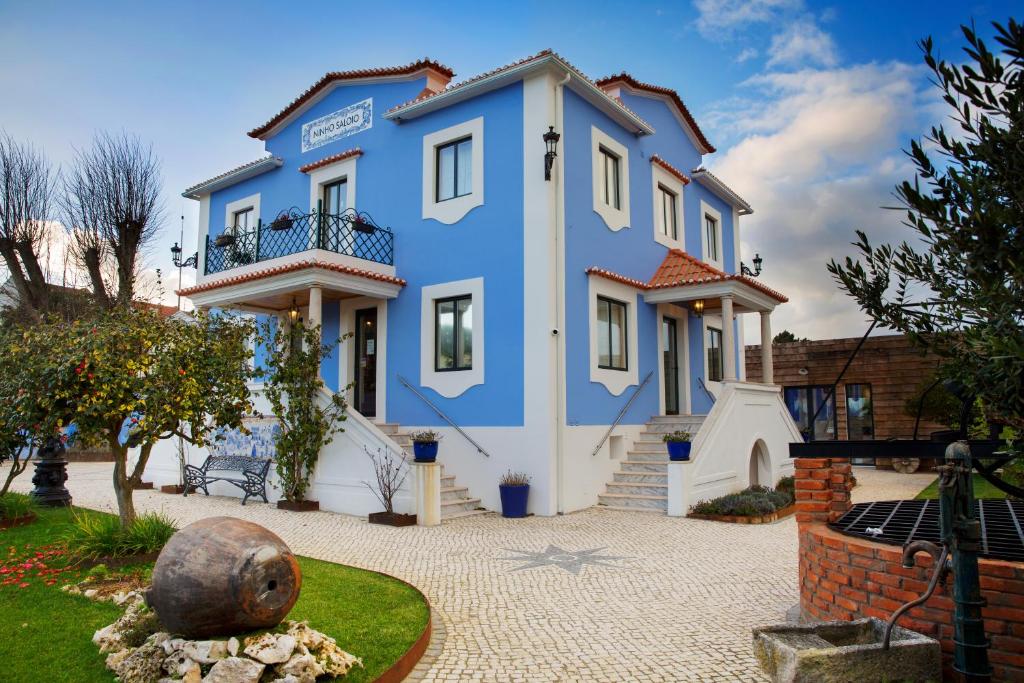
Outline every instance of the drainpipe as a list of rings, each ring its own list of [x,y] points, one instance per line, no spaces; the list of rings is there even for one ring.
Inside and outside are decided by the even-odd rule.
[[[565,347],[563,324],[563,301],[565,296],[562,268],[562,255],[559,248],[564,249],[564,202],[562,181],[564,164],[560,162],[555,174],[555,322],[556,328],[560,333],[556,340],[556,508],[557,514],[564,514],[565,510],[563,487],[564,479],[564,435],[566,418],[565,381],[564,371]],[[564,78],[555,84],[554,123],[566,139],[564,130],[562,104],[563,88],[571,80],[571,72],[566,71]],[[565,149],[563,141],[563,160],[565,157]]]

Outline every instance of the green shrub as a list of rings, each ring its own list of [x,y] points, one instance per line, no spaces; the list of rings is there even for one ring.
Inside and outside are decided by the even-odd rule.
[[[82,559],[95,559],[105,557],[121,557],[159,552],[176,530],[172,520],[159,513],[148,513],[139,516],[127,529],[121,529],[119,518],[106,515],[84,514],[75,514],[73,524],[64,536],[64,541],[70,553]]]
[[[0,497],[0,519],[12,519],[26,516],[35,511],[38,505],[34,499],[29,495],[19,493],[9,492]]]
[[[795,498],[795,477],[791,475],[790,476],[782,477],[777,483],[775,487],[776,491],[787,493],[791,498]]]
[[[737,493],[729,494],[713,499],[699,502],[691,508],[691,512],[698,514],[738,516],[761,516],[770,514],[788,506],[793,502],[792,494],[784,490],[773,490],[764,486],[754,485]]]

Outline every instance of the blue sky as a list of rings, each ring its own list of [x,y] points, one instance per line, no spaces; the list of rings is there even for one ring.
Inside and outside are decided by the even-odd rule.
[[[245,136],[329,70],[401,64],[427,55],[454,68],[457,81],[551,47],[594,78],[625,70],[641,80],[677,89],[719,151],[705,162],[754,205],[756,213],[743,221],[743,254],[748,261],[756,250],[765,257],[765,281],[791,295],[793,302],[777,311],[775,327],[813,338],[857,334],[865,326],[854,305],[834,289],[823,267],[828,257],[844,254],[856,226],[879,238],[901,238],[897,215],[877,208],[891,202],[891,187],[910,172],[899,150],[943,115],[922,66],[916,40],[931,34],[945,57],[961,59],[959,24],[974,19],[988,36],[988,22],[1010,16],[1011,2],[869,2],[816,3],[794,0],[647,2],[385,3],[132,2],[128,3],[16,2],[0,2],[0,126],[14,137],[39,144],[54,162],[63,164],[99,130],[127,130],[151,142],[164,165],[166,230],[148,256],[148,266],[170,270],[167,247],[178,239],[179,215],[185,214],[187,248],[194,249],[197,203],[179,198],[184,187],[261,155],[262,144]]]

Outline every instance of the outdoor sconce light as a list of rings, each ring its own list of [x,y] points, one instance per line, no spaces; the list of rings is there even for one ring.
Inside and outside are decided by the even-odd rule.
[[[183,261],[181,258],[182,253],[182,249],[176,241],[171,248],[172,257],[172,261],[175,267],[179,268],[188,267],[197,268],[198,258],[198,251]]]
[[[550,182],[551,176],[551,171],[554,161],[557,156],[557,145],[561,135],[554,131],[553,126],[549,126],[549,131],[543,134],[543,139],[546,146],[546,152],[544,157],[545,161],[545,180]]]
[[[754,269],[753,271],[741,262],[741,274],[750,277],[756,277],[760,275],[762,271],[763,260],[757,252],[753,260]]]
[[[288,315],[291,323],[293,324],[296,323],[299,317],[299,311],[295,302],[295,300],[293,297],[293,303]]]
[[[691,308],[697,317],[702,317],[704,311],[705,305],[704,300],[700,299],[693,301]]]

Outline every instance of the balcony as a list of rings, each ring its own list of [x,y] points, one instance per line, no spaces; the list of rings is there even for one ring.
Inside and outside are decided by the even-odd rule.
[[[204,274],[208,275],[309,250],[319,249],[387,265],[394,264],[394,238],[391,230],[377,225],[367,213],[348,209],[340,214],[323,213],[318,205],[317,211],[304,214],[296,208],[281,213],[270,223],[257,222],[255,229],[240,232],[228,227],[222,234],[212,238],[207,234],[205,249]]]

